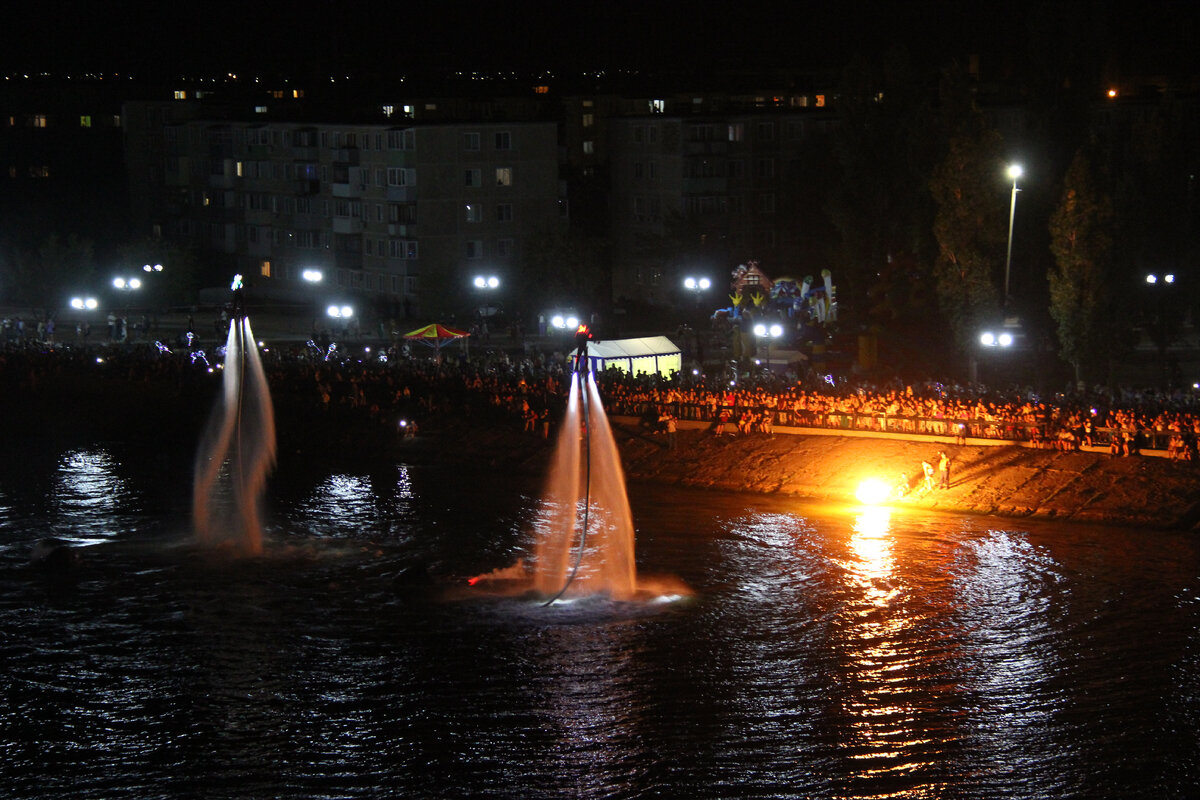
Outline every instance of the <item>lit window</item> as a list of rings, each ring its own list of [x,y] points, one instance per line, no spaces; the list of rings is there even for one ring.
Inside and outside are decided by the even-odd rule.
[[[815,105],[818,107],[824,107],[826,103],[826,96],[823,94],[818,94],[815,98]]]
[[[92,119],[90,115],[84,115],[80,117],[80,126],[84,128],[88,128],[92,127]]]
[[[649,101],[649,107],[650,113],[664,113],[666,101],[659,99]]]
[[[48,119],[46,115],[34,115],[32,122],[33,127],[40,128],[47,128]]]
[[[265,260],[260,263],[260,274],[264,277],[271,277],[271,263],[269,260]]]
[[[586,128],[594,125],[594,113],[585,113],[582,115],[581,122],[582,126]]]
[[[539,85],[533,88],[536,94],[548,94],[550,86],[545,85]]]
[[[178,100],[182,100],[187,99],[187,94],[186,90],[174,90],[174,99]]]
[[[512,186],[512,168],[508,167],[500,167],[495,170],[496,185],[498,186],[507,187]]]
[[[384,105],[381,110],[384,116],[390,118],[395,112],[395,105]]]
[[[587,140],[582,143],[583,154],[589,154],[589,155],[594,153],[594,141],[590,140]]]

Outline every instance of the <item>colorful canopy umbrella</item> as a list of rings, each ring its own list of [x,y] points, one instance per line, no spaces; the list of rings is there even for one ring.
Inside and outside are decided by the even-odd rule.
[[[452,328],[437,323],[433,323],[403,335],[405,339],[422,342],[432,346],[439,350],[447,344],[458,339],[468,337],[470,333]]]

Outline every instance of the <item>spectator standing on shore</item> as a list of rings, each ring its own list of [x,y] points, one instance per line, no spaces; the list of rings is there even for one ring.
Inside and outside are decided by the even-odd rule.
[[[668,413],[666,421],[666,429],[668,449],[674,451],[677,447],[677,423],[675,415]]]
[[[933,489],[933,481],[934,469],[932,465],[929,461],[922,461],[922,469],[924,477],[924,483],[926,492],[931,492]]]
[[[939,451],[939,458],[938,469],[940,480],[940,489],[950,489],[950,471],[951,459],[945,451]]]

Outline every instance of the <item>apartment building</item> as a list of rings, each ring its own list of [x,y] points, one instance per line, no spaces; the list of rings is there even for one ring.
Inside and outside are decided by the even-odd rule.
[[[142,224],[168,238],[191,243],[253,279],[256,285],[307,296],[304,275],[320,271],[324,290],[391,305],[399,315],[461,312],[462,299],[473,273],[510,274],[530,238],[565,221],[558,174],[557,127],[551,122],[427,123],[413,122],[356,124],[185,118],[187,114],[147,114],[145,108],[128,108],[126,116],[150,121],[149,133],[131,122],[127,127],[140,144],[126,153],[134,196],[153,198]]]
[[[679,292],[683,275],[674,272],[690,270],[708,274],[717,286],[723,285],[720,275],[739,263],[757,259],[773,274],[802,273],[824,265],[807,264],[804,217],[798,209],[807,190],[798,167],[808,148],[817,147],[836,125],[836,116],[824,108],[798,111],[763,110],[717,114],[649,114],[610,118],[607,145],[611,170],[614,261],[613,294],[655,302],[667,301]],[[688,264],[669,264],[646,245],[659,239],[670,251],[691,256]]]

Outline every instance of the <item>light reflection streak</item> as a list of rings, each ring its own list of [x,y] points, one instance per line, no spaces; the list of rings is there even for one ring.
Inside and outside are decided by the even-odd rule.
[[[377,529],[382,522],[388,520],[406,521],[415,513],[412,507],[417,494],[409,468],[399,464],[392,482],[382,476],[342,473],[331,474],[313,488],[306,498],[298,507],[297,521],[311,534],[339,537],[352,533],[359,534]]]
[[[111,454],[101,449],[92,450],[82,449],[66,453],[57,466],[51,500],[51,508],[60,518],[68,538],[90,541],[109,540],[122,526],[113,520],[128,508],[128,489],[117,471],[118,464]]]
[[[856,794],[868,784],[874,787],[903,776],[906,782],[927,766],[928,755],[923,752],[931,740],[920,735],[922,710],[911,701],[916,694],[913,673],[923,656],[910,645],[909,617],[903,607],[904,591],[896,576],[896,557],[889,509],[881,507],[864,507],[854,520],[848,546],[850,557],[841,562],[846,588],[850,590],[846,605],[845,625],[840,632],[845,654],[849,691],[842,704],[851,721],[848,751],[851,787]],[[902,796],[922,797],[933,787],[908,786]]]
[[[976,704],[982,708],[1005,709],[1002,714],[980,714],[972,718],[974,731],[988,764],[1018,764],[1026,754],[1050,745],[1058,709],[1053,687],[1064,667],[1059,662],[1056,632],[1062,628],[1057,616],[1067,614],[1071,604],[1057,584],[1063,582],[1059,565],[1044,549],[1033,544],[1023,535],[992,529],[986,537],[964,544],[955,567],[958,615],[970,662],[968,689],[977,696]]]

